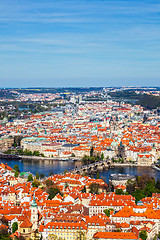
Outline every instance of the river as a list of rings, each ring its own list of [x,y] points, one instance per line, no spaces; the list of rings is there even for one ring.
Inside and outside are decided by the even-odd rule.
[[[26,161],[12,160],[0,159],[0,162],[7,163],[12,169],[15,164],[18,164],[21,172],[30,172],[34,174],[35,176],[36,172],[43,173],[47,176],[52,172],[55,174],[60,173],[67,169],[67,170],[71,170],[75,168],[75,163],[70,161],[34,161],[24,160]],[[155,179],[160,179],[160,170],[154,169],[151,167],[140,167],[118,166],[102,172],[100,172],[100,177],[101,177],[108,183],[110,175],[115,173],[128,174],[136,176],[147,174],[151,176],[155,177]]]

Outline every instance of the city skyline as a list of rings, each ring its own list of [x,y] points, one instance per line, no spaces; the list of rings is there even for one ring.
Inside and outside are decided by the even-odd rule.
[[[160,60],[160,49],[159,45],[160,35],[159,27],[160,23],[159,19],[160,5],[157,1],[122,1],[53,1],[28,1],[26,2],[6,0],[2,0],[0,4],[0,56],[0,77],[1,87],[62,87],[117,86],[129,86],[133,85],[140,86],[160,86],[159,82],[160,74],[159,68]]]

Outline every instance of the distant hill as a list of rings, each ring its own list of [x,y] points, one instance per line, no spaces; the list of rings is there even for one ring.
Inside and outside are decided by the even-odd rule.
[[[17,89],[19,88],[15,89],[15,90],[21,93],[26,93],[26,94],[30,93],[34,94],[35,93],[62,93],[69,92],[80,93],[94,91],[99,91],[103,89],[102,87],[92,87],[86,88],[80,87],[74,88],[70,87],[68,88],[23,88]]]
[[[128,99],[128,100],[132,99],[136,99],[137,100],[135,104],[140,105],[148,109],[157,109],[155,108],[160,107],[160,97],[158,96],[143,94],[136,94],[135,91],[120,91],[116,92],[111,92],[109,93],[111,97],[112,97],[118,100]]]
[[[138,100],[136,104],[138,104],[148,109],[157,109],[155,108],[160,107],[160,98],[159,96],[147,95],[141,95],[140,99]]]
[[[7,99],[5,98],[9,99],[13,99],[18,95],[14,93],[7,89],[0,89],[0,98],[4,98]]]

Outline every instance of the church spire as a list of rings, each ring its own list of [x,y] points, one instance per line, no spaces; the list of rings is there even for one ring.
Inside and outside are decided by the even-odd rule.
[[[31,207],[37,207],[37,204],[35,198],[35,193],[34,191],[33,201],[31,205]]]

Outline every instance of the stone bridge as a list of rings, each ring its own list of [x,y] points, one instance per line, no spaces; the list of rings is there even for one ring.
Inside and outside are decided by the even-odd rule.
[[[93,174],[99,171],[102,171],[109,168],[110,166],[110,162],[109,160],[107,161],[102,161],[96,162],[92,164],[81,166],[80,168],[76,168],[70,171],[71,173],[76,174],[82,174],[80,175],[87,174]]]

